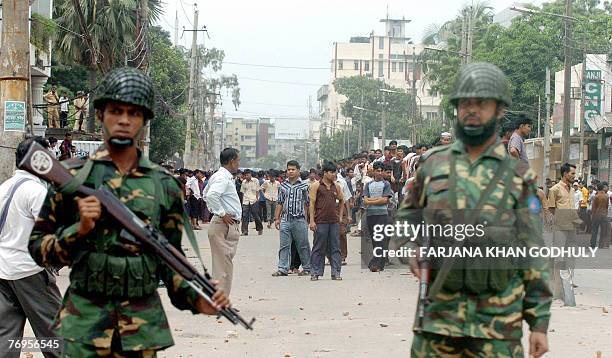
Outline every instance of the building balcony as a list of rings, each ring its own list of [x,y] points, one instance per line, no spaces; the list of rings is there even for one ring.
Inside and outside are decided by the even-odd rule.
[[[329,85],[324,85],[320,87],[317,93],[317,101],[321,101],[327,97],[329,93]]]

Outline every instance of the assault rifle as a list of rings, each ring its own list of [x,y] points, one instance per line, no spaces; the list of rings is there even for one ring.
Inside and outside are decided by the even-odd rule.
[[[205,270],[204,275],[200,274],[174,246],[159,232],[154,228],[146,224],[106,188],[94,189],[81,185],[73,192],[80,196],[95,196],[106,210],[124,229],[121,235],[124,239],[132,239],[158,258],[179,275],[205,300],[212,305],[212,297],[216,291],[209,275]],[[68,184],[74,178],[66,168],[43,147],[37,143],[32,143],[25,157],[17,167],[27,171],[59,188]],[[222,309],[217,313],[223,316],[235,325],[240,324],[251,331],[255,318],[248,322],[238,314],[237,310],[231,307]]]
[[[429,259],[426,257],[419,257],[418,261],[420,278],[419,283],[419,290],[417,312],[417,329],[422,331],[426,307],[429,303],[428,294],[429,296],[430,275],[431,267]],[[425,248],[424,252],[427,252],[431,244],[426,223],[424,233],[422,237],[421,247]]]

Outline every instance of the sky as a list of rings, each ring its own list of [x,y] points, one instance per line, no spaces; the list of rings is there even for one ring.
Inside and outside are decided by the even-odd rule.
[[[199,11],[198,27],[207,26],[210,38],[200,31],[197,43],[224,50],[226,55],[223,69],[217,73],[207,72],[208,77],[236,74],[240,84],[242,105],[235,111],[229,93],[223,93],[223,107],[227,117],[244,117],[248,118],[269,117],[285,120],[307,117],[309,96],[314,112],[319,111],[315,93],[321,85],[329,83],[331,75],[330,65],[333,42],[348,42],[352,36],[368,36],[373,29],[378,35],[384,33],[384,24],[378,21],[386,16],[388,8],[390,18],[404,18],[412,20],[406,27],[407,36],[420,43],[425,28],[432,24],[441,24],[456,17],[461,7],[469,3],[464,0],[384,0],[228,0],[222,1],[186,0],[166,0],[162,17],[157,23],[170,32],[174,41],[175,18],[178,13],[179,45],[191,48],[192,32],[181,33],[183,28],[193,29],[194,1]],[[490,0],[490,4],[496,13],[513,4],[517,0]],[[249,66],[244,64],[272,66],[310,68],[301,69]]]

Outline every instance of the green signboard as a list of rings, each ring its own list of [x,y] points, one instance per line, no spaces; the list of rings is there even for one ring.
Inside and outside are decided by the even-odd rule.
[[[602,99],[602,70],[586,70],[584,82],[584,113],[583,124],[586,131],[592,131],[589,125],[587,125],[587,120],[601,115]]]
[[[5,101],[4,108],[4,131],[12,131],[25,132],[26,110],[26,103],[22,101]]]

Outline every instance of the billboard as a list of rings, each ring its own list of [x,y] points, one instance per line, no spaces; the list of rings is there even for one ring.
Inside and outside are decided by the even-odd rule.
[[[304,140],[308,139],[309,135],[309,123],[308,119],[276,119],[274,124],[275,130],[275,139],[286,140]]]

